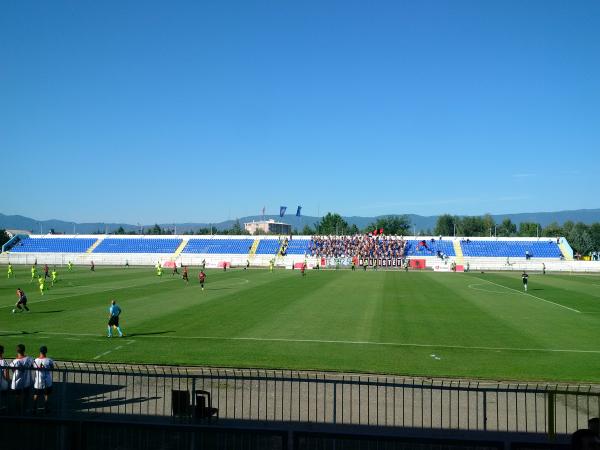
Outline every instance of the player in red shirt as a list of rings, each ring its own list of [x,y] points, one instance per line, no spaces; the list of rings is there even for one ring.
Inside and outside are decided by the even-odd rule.
[[[189,282],[188,274],[188,270],[187,266],[184,266],[184,267],[182,278],[187,282],[185,283]]]
[[[199,277],[199,281],[203,292],[204,289],[204,285],[206,277],[206,275],[203,270],[201,270],[198,277]]]

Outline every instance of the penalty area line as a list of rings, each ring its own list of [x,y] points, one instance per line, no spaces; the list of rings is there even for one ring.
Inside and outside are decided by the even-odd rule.
[[[581,311],[546,299],[524,292],[518,290],[510,287],[505,286],[501,284],[490,281],[479,277],[474,277],[481,280],[506,289],[513,291],[517,293],[525,295],[544,302],[566,309],[577,313],[581,313]]]

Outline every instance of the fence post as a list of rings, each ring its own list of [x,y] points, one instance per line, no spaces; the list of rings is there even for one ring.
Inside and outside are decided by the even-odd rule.
[[[67,374],[66,370],[64,370],[60,373],[62,374],[61,379],[62,386],[61,399],[61,403],[59,409],[59,413],[60,417],[63,417],[66,410],[67,410],[66,406],[67,398]]]
[[[547,410],[548,416],[547,418],[548,422],[548,435],[549,439],[554,440],[555,436],[555,392],[548,392],[547,395],[548,406]]]
[[[192,412],[192,419],[196,419],[196,377],[194,376],[193,375],[192,380],[191,394],[192,396],[191,402]]]
[[[338,382],[334,381],[333,386],[333,424],[337,424],[337,383]]]
[[[483,430],[486,431],[487,431],[487,391],[483,391]]]

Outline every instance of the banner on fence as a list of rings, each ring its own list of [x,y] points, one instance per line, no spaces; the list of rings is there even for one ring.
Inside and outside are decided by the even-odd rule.
[[[426,260],[424,259],[410,259],[410,267],[413,269],[425,269],[426,264]]]

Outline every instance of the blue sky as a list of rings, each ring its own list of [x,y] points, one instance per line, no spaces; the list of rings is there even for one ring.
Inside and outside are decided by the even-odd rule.
[[[328,211],[367,216],[386,213],[455,214],[505,213],[598,207],[600,146],[600,1],[351,1],[122,1],[113,1],[10,1],[0,5],[0,144],[5,185],[0,213],[83,221],[165,222],[214,221],[260,213],[263,206],[274,215],[283,204],[293,212],[298,204],[308,216]]]

